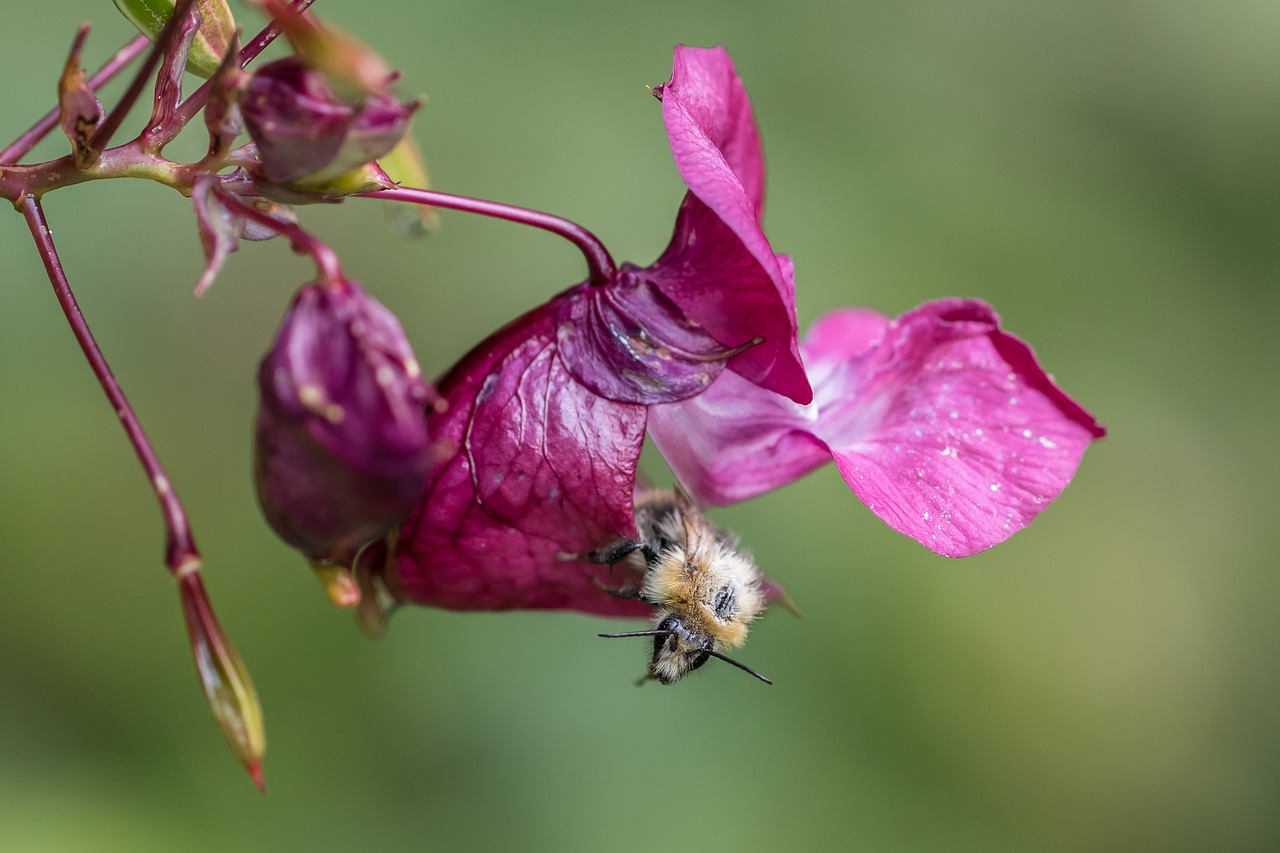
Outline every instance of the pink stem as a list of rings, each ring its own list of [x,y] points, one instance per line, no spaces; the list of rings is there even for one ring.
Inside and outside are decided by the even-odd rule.
[[[506,220],[549,231],[562,237],[577,246],[587,261],[591,284],[602,285],[613,283],[617,277],[617,266],[608,251],[596,236],[582,226],[560,217],[534,210],[488,201],[430,190],[402,187],[363,193],[356,197],[378,198],[464,211]]]
[[[39,200],[27,195],[21,202],[21,208],[61,307],[84,354],[122,424],[151,483],[161,507],[167,535],[165,564],[177,579],[200,569],[200,557],[191,535],[185,512],[136,416],[111,371],[81,312],[65,275]]]
[[[13,165],[24,156],[42,139],[58,125],[60,114],[58,107],[50,111],[0,153],[0,164]],[[143,52],[149,43],[145,36],[138,35],[119,50],[91,76],[86,80],[90,89],[95,89],[106,83]]]
[[[329,287],[344,286],[346,280],[337,255],[333,249],[297,224],[274,217],[226,190],[220,184],[213,188],[220,201],[237,213],[272,229],[288,239],[295,252],[310,255],[317,268],[319,282]]]
[[[177,0],[172,15],[158,35],[150,53],[135,74],[121,99],[98,127],[90,141],[90,146],[93,150],[100,151],[104,150],[137,100],[167,49],[169,41],[177,35],[182,20],[195,0]]]

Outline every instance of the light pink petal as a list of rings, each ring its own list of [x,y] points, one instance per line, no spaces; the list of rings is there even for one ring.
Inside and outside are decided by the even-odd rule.
[[[801,349],[807,369],[811,374],[829,364],[839,364],[861,355],[878,343],[890,323],[889,318],[876,311],[859,308],[841,308],[829,312],[816,320],[807,333],[801,345]]]
[[[832,456],[824,444],[811,433],[819,410],[813,405],[804,406],[758,386],[727,370],[702,394],[679,403],[650,406],[648,429],[657,447],[687,492],[702,505],[724,505],[747,499],[784,485],[829,462]]]
[[[892,527],[946,556],[966,556],[998,543],[1026,525],[1067,486],[1090,442],[1106,433],[1094,418],[1055,385],[1024,342],[1000,330],[998,316],[984,302],[942,299],[922,306],[890,323],[876,313],[846,308],[821,318],[802,346],[814,391],[814,402],[802,407],[726,371],[702,395],[683,402],[650,408],[649,431],[685,488],[703,503],[720,504],[746,499],[790,482],[833,458],[851,489]]]
[[[659,450],[687,491],[703,505],[722,505],[742,501],[787,484],[832,460],[826,444],[814,434],[820,413],[817,403],[803,405],[764,389],[731,372],[724,373],[700,396],[674,404],[654,406],[650,409],[649,432]],[[879,340],[889,320],[875,311],[849,308],[831,312],[816,322],[801,346],[815,390],[833,370],[843,370],[850,359],[863,353]]]
[[[879,345],[830,375],[815,392],[821,411],[815,432],[830,446],[839,470],[855,493],[890,526],[945,556],[964,556],[994,546],[1031,522],[1068,485],[1089,443],[1106,432],[1091,415],[1067,396],[1039,366],[1027,344],[1000,329],[998,317],[986,303],[952,299],[928,303],[894,321]]]

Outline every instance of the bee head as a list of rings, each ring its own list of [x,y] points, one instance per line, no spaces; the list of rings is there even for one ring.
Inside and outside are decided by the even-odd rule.
[[[714,650],[714,641],[710,636],[690,628],[677,616],[667,616],[658,624],[653,637],[654,647],[648,675],[664,684],[672,684],[704,664]]]
[[[665,684],[672,684],[703,665],[711,657],[724,661],[748,673],[767,684],[772,684],[771,680],[747,666],[715,650],[713,637],[691,629],[677,616],[668,615],[653,629],[644,631],[602,634],[597,636],[608,638],[633,637],[652,637],[654,644],[653,653],[646,677],[643,681],[651,678]]]

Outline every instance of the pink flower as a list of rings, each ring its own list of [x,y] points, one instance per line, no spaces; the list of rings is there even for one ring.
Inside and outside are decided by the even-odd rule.
[[[441,464],[428,478],[425,496],[402,527],[382,580],[398,599],[456,609],[561,608],[611,615],[645,615],[650,607],[603,591],[640,585],[625,563],[609,568],[585,560],[584,555],[636,533],[633,514],[636,466],[647,427],[693,496],[711,504],[740,500],[782,485],[833,459],[859,495],[891,525],[945,554],[957,556],[991,546],[1024,525],[1067,484],[1087,443],[1103,430],[1041,371],[1025,344],[999,330],[995,315],[982,303],[950,299],[924,306],[892,323],[868,311],[839,311],[818,323],[802,351],[797,341],[792,264],[772,249],[760,226],[764,176],[759,136],[744,89],[725,50],[678,48],[670,82],[656,88],[677,167],[688,186],[671,243],[656,263],[644,268],[626,264],[611,281],[579,284],[514,321],[475,348],[437,383],[448,410],[428,417]]]
[[[1001,330],[998,317],[987,304],[973,300],[947,299],[930,302],[892,321],[868,310],[842,309],[820,318],[801,347],[816,397],[804,406],[726,374],[696,399],[650,408],[649,431],[663,455],[692,496],[705,504],[724,504],[746,499],[786,484],[833,459],[850,488],[887,524],[942,555],[961,558],[997,544],[1025,526],[1066,488],[1089,442],[1106,434],[1103,426],[1055,385],[1023,341]]]
[[[426,497],[402,527],[386,584],[398,595],[414,602],[458,609],[567,608],[612,615],[645,615],[648,606],[608,595],[600,587],[619,588],[625,567],[610,568],[583,561],[582,556],[622,537],[635,535],[632,498],[649,405],[686,399],[700,393],[728,368],[744,381],[805,404],[812,396],[797,349],[791,264],[773,251],[760,226],[764,174],[759,138],[746,94],[725,50],[677,48],[671,80],[657,89],[677,166],[688,186],[670,246],[651,267],[624,266],[610,283],[577,285],[523,316],[478,346],[437,383],[448,412],[431,418],[430,431],[445,461],[429,480]]]

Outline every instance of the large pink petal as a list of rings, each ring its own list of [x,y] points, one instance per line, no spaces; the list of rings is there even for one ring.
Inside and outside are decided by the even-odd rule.
[[[797,349],[793,283],[790,262],[774,253],[760,225],[764,186],[763,160],[751,105],[725,49],[676,48],[671,80],[654,90],[663,102],[663,114],[675,163],[689,190],[681,206],[671,243],[658,262],[638,274],[652,282],[722,344],[733,347],[761,337],[763,342],[732,360],[729,367],[754,382],[803,403],[812,396]]]
[[[391,583],[403,597],[416,603],[464,610],[528,608],[573,609],[608,615],[646,616],[648,606],[607,595],[600,586],[623,587],[619,572],[575,558],[635,532],[631,495],[645,426],[645,407],[609,401],[585,389],[570,376],[557,353],[553,301],[529,313],[482,344],[441,380],[440,389],[450,409],[429,419],[434,439],[440,443],[442,458],[421,504],[400,531]]]
[[[746,499],[799,478],[832,457],[850,487],[885,523],[943,555],[960,557],[991,547],[1028,524],[1070,481],[1088,444],[1106,433],[1093,417],[1064,393],[1040,367],[1026,343],[1000,329],[998,316],[984,302],[940,299],[890,322],[871,312],[848,309],[831,313],[817,322],[802,346],[815,394],[813,403],[803,407],[725,372],[704,394],[683,402],[650,408],[649,433],[687,490],[703,502],[721,504]]]
[[[1104,427],[1053,383],[1024,342],[1000,329],[998,315],[984,302],[953,299],[927,303],[893,322],[877,347],[829,374],[816,393],[821,410],[815,432],[831,449],[839,470],[855,493],[890,526],[945,556],[963,557],[997,544],[1025,526],[1062,492],[1070,481],[1089,442],[1105,434]]]

